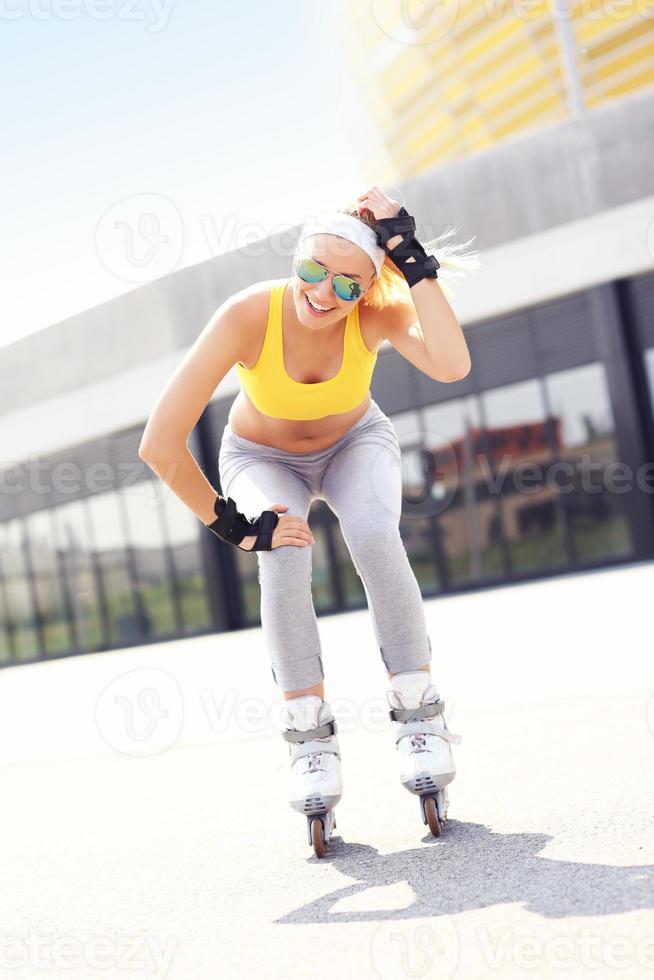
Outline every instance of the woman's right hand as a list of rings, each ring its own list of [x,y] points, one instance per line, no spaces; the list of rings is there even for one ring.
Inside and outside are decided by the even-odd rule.
[[[291,545],[302,547],[315,543],[312,533],[307,522],[302,517],[291,515],[281,516],[273,532],[271,550],[283,546]],[[244,537],[238,547],[244,550],[251,551],[254,545],[257,535]],[[280,513],[288,509],[288,505],[280,504],[272,504],[267,509]]]

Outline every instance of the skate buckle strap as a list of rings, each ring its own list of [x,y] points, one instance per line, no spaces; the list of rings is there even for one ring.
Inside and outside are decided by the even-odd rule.
[[[340,751],[336,740],[330,741],[324,741],[316,739],[311,739],[302,743],[291,743],[289,746],[290,757],[293,762],[299,758],[308,756],[312,754],[328,754],[336,755],[340,760]]]
[[[407,722],[432,717],[443,713],[445,706],[445,702],[439,701],[422,705],[416,708],[391,708],[389,715],[392,720],[400,722]]]
[[[336,720],[330,720],[322,725],[305,731],[287,730],[281,732],[283,738],[290,742],[306,742],[312,739],[317,739],[335,735],[337,730]]]
[[[407,721],[398,726],[395,739],[396,743],[408,735],[432,735],[437,736],[453,744],[459,744],[462,737],[451,732],[445,727],[442,729],[427,720],[420,721]]]

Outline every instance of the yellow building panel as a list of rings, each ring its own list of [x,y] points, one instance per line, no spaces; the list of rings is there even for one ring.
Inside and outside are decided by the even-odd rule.
[[[477,139],[470,142],[467,148],[468,155],[481,152],[490,148],[496,141],[493,136],[485,133]]]
[[[433,16],[427,16],[427,6],[418,9],[418,0],[374,0],[372,7],[357,0],[345,0],[350,11],[347,54],[353,62],[372,115],[380,126],[389,162],[406,179],[448,160],[459,159],[539,126],[546,126],[569,116],[569,82],[560,49],[561,39],[552,11],[552,0],[542,0],[536,5],[529,4],[519,17],[514,5],[499,2],[481,3],[477,0],[446,0],[440,11],[445,29],[439,38]],[[572,22],[577,46],[579,79],[588,108],[652,84],[654,72],[654,17],[643,17],[642,4],[650,0],[623,0],[608,6],[606,0],[581,0],[573,7]],[[411,36],[407,16],[417,17],[424,8],[426,23]]]
[[[604,34],[611,36],[623,30],[625,24],[631,21],[645,23],[645,19],[639,11],[640,3],[621,3],[607,8],[604,2],[590,4],[586,0],[573,11],[573,21],[576,35],[580,45],[584,46]]]
[[[596,42],[604,36],[609,36],[624,29],[624,21],[616,21],[615,18],[606,16],[598,17],[594,17],[593,20],[580,16],[572,19],[576,39],[580,49],[591,45]]]
[[[526,51],[522,60],[505,66],[505,70],[495,78],[490,80],[484,85],[479,84],[476,90],[477,97],[486,103],[504,93],[517,91],[531,78],[543,79],[543,64],[541,59]]]
[[[483,131],[491,134],[495,132],[495,127],[492,119],[487,115],[482,115],[476,114],[464,120],[457,120],[459,137],[463,139],[466,145],[469,145],[470,141],[475,139],[480,131]]]
[[[485,61],[466,65],[467,77],[472,81],[476,82],[481,79],[485,79],[492,73],[503,68],[513,60],[517,60],[525,53],[525,36],[519,36],[514,43],[504,48],[499,48],[493,53],[493,57]],[[544,71],[550,71],[552,67],[558,68],[559,61],[558,46],[555,39],[551,38],[544,40],[545,32],[542,43],[538,43],[540,39],[532,37],[528,40],[533,43],[532,50],[540,56]]]
[[[645,59],[650,58],[654,58],[654,37],[649,43],[644,44],[637,48],[633,48],[621,56],[608,62],[601,67],[595,67],[593,74],[594,79],[598,81],[604,80],[622,72],[628,71],[639,65]]]
[[[414,134],[413,138],[406,141],[405,145],[408,152],[414,154],[419,154],[427,146],[432,144],[437,134],[448,128],[450,124],[446,116],[440,116],[436,121],[429,119],[425,121],[425,125],[421,131]]]
[[[438,160],[455,154],[459,146],[458,139],[458,134],[449,132],[443,134],[443,139],[433,147],[432,158],[433,162],[438,162]],[[426,153],[422,159],[427,158]]]
[[[422,71],[407,72],[402,78],[395,80],[389,88],[389,92],[392,92],[392,99],[397,104],[400,109],[403,102],[412,101],[406,97],[423,87],[429,86],[434,81],[432,72]]]
[[[432,149],[427,148],[421,155],[407,158],[402,162],[405,172],[419,173],[424,172],[446,162],[461,159],[461,142],[458,134],[453,134]],[[496,142],[493,138],[487,135],[485,139],[481,133],[478,138],[472,146],[466,146],[466,151],[469,155],[474,149],[475,152],[488,148]]]
[[[540,93],[544,94],[547,90],[547,82],[540,78],[536,78],[522,87],[516,92],[505,92],[505,97],[491,105],[483,107],[486,114],[492,120],[499,118],[512,109],[518,108],[527,101]],[[565,100],[560,88],[555,87],[554,91],[548,91],[547,94],[557,100],[561,106],[565,109]]]
[[[483,35],[476,43],[461,47],[463,57],[468,63],[473,63],[490,56],[501,45],[513,42],[525,43],[526,36],[525,23],[513,18],[504,18],[502,22],[489,21]]]
[[[422,156],[428,152],[432,152],[436,158],[440,158],[443,152],[443,148],[448,145],[455,145],[461,141],[460,128],[453,119],[442,115],[437,118],[429,121],[422,132],[405,144],[407,152],[416,158]]]
[[[464,77],[460,76],[451,76],[442,85],[440,92],[440,98],[447,103],[458,102],[463,99],[470,97],[470,86]]]
[[[643,36],[654,34],[654,20],[640,21],[628,25],[620,24],[616,30],[608,33],[601,42],[587,47],[586,56],[589,60],[600,58],[617,52],[623,46]]]
[[[506,124],[495,129],[495,135],[499,138],[515,133],[521,129],[532,126],[537,121],[541,122],[545,119],[561,118],[560,106],[560,102],[556,97],[550,96],[545,98],[536,106],[532,107],[524,112],[516,115]]]
[[[654,84],[654,66],[650,65],[647,69],[634,77],[607,89],[604,93],[604,98],[614,98],[629,94],[650,85]]]
[[[419,66],[415,51],[411,48],[403,45],[395,45],[396,56],[385,63],[384,67],[377,71],[376,76],[378,82],[385,85],[392,85],[397,78],[401,78],[408,73],[415,71]]]
[[[411,112],[404,115],[394,132],[394,142],[407,140],[415,133],[416,129],[425,124],[425,120],[430,119],[434,114],[439,113],[448,116],[454,111],[459,112],[459,103],[454,103],[448,99],[443,99],[441,91],[437,90],[427,93],[414,108]]]

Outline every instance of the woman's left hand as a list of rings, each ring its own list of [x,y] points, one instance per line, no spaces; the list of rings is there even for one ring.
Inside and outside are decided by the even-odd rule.
[[[357,201],[357,207],[360,212],[365,209],[371,212],[376,220],[393,217],[397,215],[402,206],[401,202],[393,200],[381,191],[377,186],[373,186],[366,192],[358,196]]]

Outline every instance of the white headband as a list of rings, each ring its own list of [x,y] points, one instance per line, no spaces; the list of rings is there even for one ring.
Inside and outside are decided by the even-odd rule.
[[[321,212],[313,218],[306,221],[302,229],[301,242],[313,235],[324,233],[335,235],[349,241],[363,249],[370,257],[374,264],[378,276],[380,273],[386,253],[377,243],[376,235],[372,228],[359,219],[345,213],[328,211]]]

